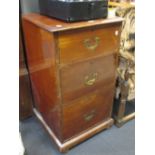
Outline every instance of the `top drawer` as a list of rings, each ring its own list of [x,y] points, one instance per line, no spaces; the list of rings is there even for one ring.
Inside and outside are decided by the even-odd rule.
[[[58,44],[60,52],[60,63],[62,63],[62,64],[75,62],[79,60],[85,59],[90,57],[94,57],[100,55],[106,54],[110,54],[118,51],[119,45],[119,38],[120,24],[115,24],[113,25],[107,25],[101,28],[102,27],[98,28],[94,27],[93,28],[78,30],[74,30],[62,32],[59,33],[58,42]]]

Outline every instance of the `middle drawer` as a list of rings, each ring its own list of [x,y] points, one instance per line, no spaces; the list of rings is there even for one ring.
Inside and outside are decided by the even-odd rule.
[[[80,63],[76,63],[71,65],[66,66],[60,69],[60,77],[62,93],[63,103],[67,103],[67,102],[76,98],[79,97],[84,94],[92,91],[96,89],[96,88],[103,87],[103,85],[108,84],[114,83],[115,81],[115,69],[116,65],[115,56],[114,54],[112,55],[104,56],[94,59],[88,60],[90,61],[85,61]]]

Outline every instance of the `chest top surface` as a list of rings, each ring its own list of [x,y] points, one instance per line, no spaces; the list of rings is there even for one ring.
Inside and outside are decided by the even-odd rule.
[[[48,30],[46,31],[55,32],[69,30],[81,28],[84,28],[93,26],[97,26],[115,23],[121,23],[123,20],[123,18],[119,17],[110,18],[102,19],[92,20],[86,21],[74,22],[70,23],[59,20],[53,18],[49,18],[49,17],[34,13],[30,13],[23,16],[23,19],[28,21],[42,28]]]

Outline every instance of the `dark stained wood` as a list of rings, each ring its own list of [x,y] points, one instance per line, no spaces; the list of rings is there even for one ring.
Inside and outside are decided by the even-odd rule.
[[[20,29],[19,44],[19,119],[22,120],[27,118],[31,116],[32,116],[32,104],[33,104],[31,88],[30,83],[28,71],[25,63],[25,59],[24,52],[23,43],[21,37],[22,39],[21,34],[22,36],[21,31]]]
[[[115,125],[120,128],[121,127],[126,123],[131,120],[135,118],[135,112],[131,113],[123,117],[118,119],[116,116],[114,116],[115,120]]]
[[[20,120],[22,120],[27,118],[31,116],[32,116],[32,106],[33,102],[32,97],[30,84],[29,77],[28,73],[26,69],[24,70],[25,69],[20,69],[19,84],[19,116]]]
[[[81,96],[82,95],[88,92],[90,92],[100,87],[104,88],[103,87],[108,84],[114,83],[116,75],[116,70],[115,57],[114,55],[107,55],[109,56],[104,56],[96,58],[97,59],[92,59],[69,65],[65,66],[61,69],[60,70],[60,78],[62,82],[61,81],[62,96],[65,104],[68,101]],[[86,82],[86,77],[90,78],[90,80],[94,78],[94,83],[91,85],[87,85]],[[94,77],[93,76],[95,74],[97,75]]]
[[[85,28],[96,26],[111,24],[115,23],[119,23],[123,21],[123,18],[119,17],[115,18],[100,19],[87,21],[75,22],[70,23],[59,20],[53,18],[52,21],[49,17],[34,13],[30,13],[32,14],[27,14],[23,16],[24,18],[24,20],[26,20],[30,22],[39,27],[51,32],[57,32],[69,30]]]
[[[32,83],[32,87],[35,101],[35,105],[38,110],[40,111],[47,123],[52,129],[55,134],[61,139],[60,130],[61,130],[60,117],[60,108],[59,106],[60,98],[58,90],[58,82],[57,75],[56,62],[56,58],[54,42],[54,36],[50,33],[24,20],[23,23],[26,45],[26,49],[28,61],[29,70]]]
[[[122,19],[120,18],[96,20],[87,22],[67,23],[36,14],[24,15],[23,19],[24,31],[26,44],[28,63],[35,102],[35,110],[36,114],[50,134],[62,152],[63,151],[91,136],[99,131],[108,127],[112,124],[111,113],[113,96],[114,94],[115,76],[117,53],[119,46],[119,34],[114,35],[116,29],[119,31],[121,25]],[[97,36],[101,37],[105,43],[105,45],[100,44],[97,50],[94,44],[94,40],[88,40],[86,47],[94,49],[94,54],[88,54],[88,57],[86,56],[88,52],[80,43],[84,38]],[[74,121],[79,122],[83,127],[79,129],[77,125],[73,128]],[[78,45],[81,47],[79,53],[77,49]],[[77,41],[75,40],[77,31]],[[85,117],[86,122],[82,119]],[[75,48],[75,52],[71,50]],[[83,50],[85,54],[81,54]],[[82,133],[85,133],[82,137]],[[95,114],[95,116],[91,116]]]
[[[26,68],[25,60],[24,51],[22,39],[22,38],[21,34],[22,36],[21,31],[20,29],[19,42],[19,69]]]
[[[76,99],[69,104],[64,106],[63,109],[63,139],[65,140],[70,138],[75,135],[76,135],[85,130],[91,127],[96,124],[101,122],[108,118],[110,118],[112,108],[112,104],[114,89],[114,85],[110,85],[105,88],[107,89],[97,89],[97,90],[90,93],[91,94],[86,94],[80,98]]]
[[[60,152],[64,153],[68,151],[69,149],[78,144],[98,133],[105,129],[106,129],[110,128],[113,124],[113,122],[114,122],[112,118],[110,118],[106,120],[103,121],[95,126],[94,125],[91,129],[90,127],[89,129],[84,131],[78,135],[75,136],[65,142],[61,143],[60,141],[55,135],[44,120],[42,116],[37,109],[33,108],[35,109],[33,109],[35,114],[38,119],[42,124],[50,136],[57,146]]]
[[[109,25],[108,25],[100,27],[101,28],[92,27],[89,29],[76,30],[61,32],[59,34],[59,39],[58,39],[60,54],[60,63],[64,64],[69,63],[71,63],[85,59],[94,57],[99,56],[115,53],[118,51],[119,44],[120,26],[121,23],[117,23]],[[87,44],[92,47],[95,46],[94,49],[91,49],[86,46],[86,41],[88,41],[88,43]],[[98,40],[95,39],[97,38]]]

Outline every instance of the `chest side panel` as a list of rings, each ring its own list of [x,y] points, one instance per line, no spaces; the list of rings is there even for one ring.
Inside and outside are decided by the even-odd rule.
[[[58,84],[59,86],[58,74],[56,62],[56,57],[55,40],[54,35],[38,27],[33,24],[28,22],[25,20],[23,20],[24,31],[26,46],[26,50],[28,62],[28,67],[29,69],[32,86],[35,103],[35,106],[41,114],[45,120],[46,122],[57,136],[60,140],[61,139],[60,128],[61,128],[60,117],[60,109],[59,105],[60,101],[59,89]]]

